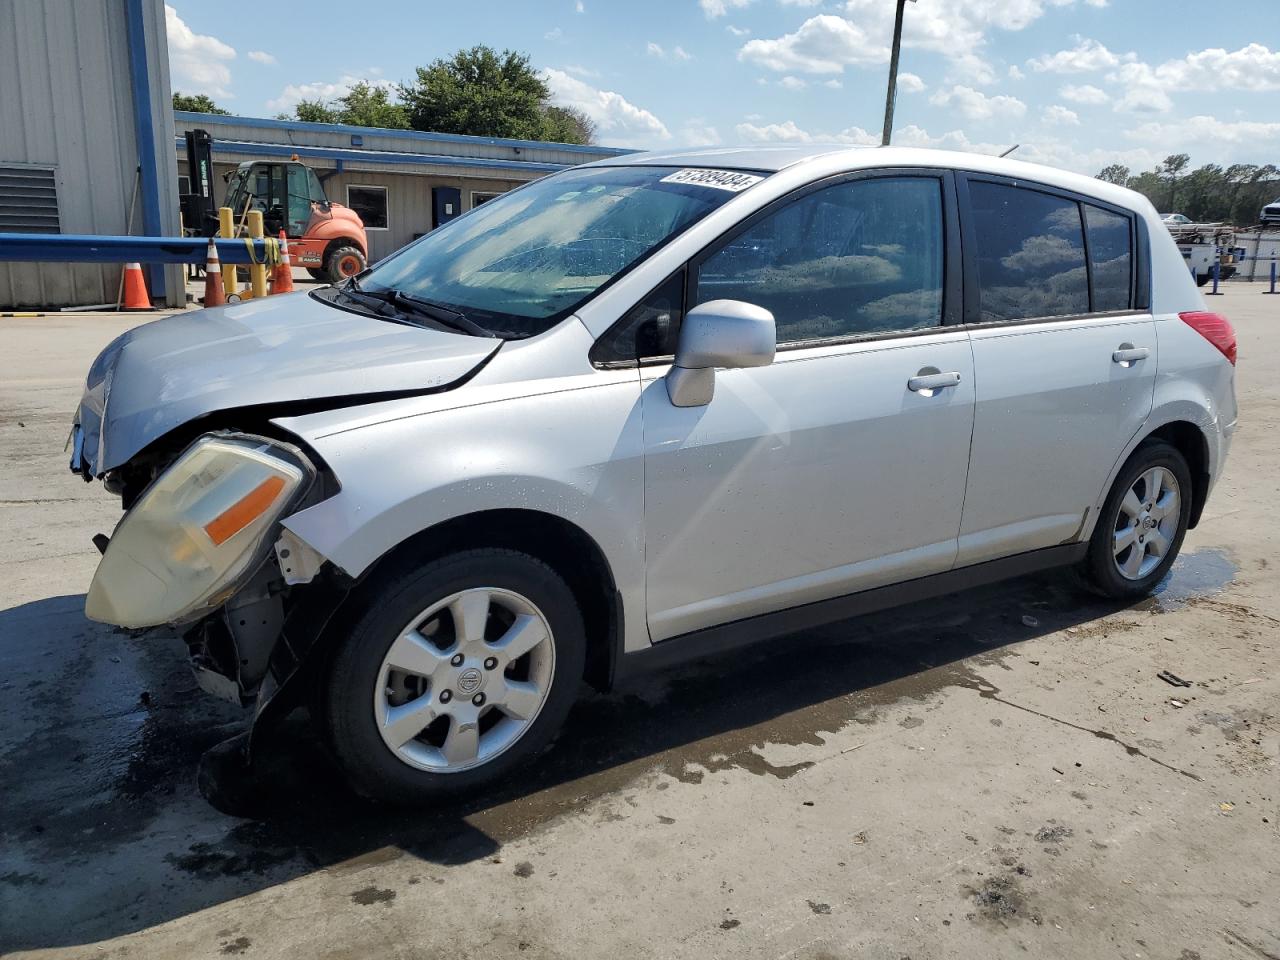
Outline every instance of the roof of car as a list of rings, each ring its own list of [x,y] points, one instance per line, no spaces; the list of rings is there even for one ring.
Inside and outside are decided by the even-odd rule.
[[[845,167],[850,170],[884,167],[937,167],[978,172],[1034,181],[1090,195],[1128,207],[1149,203],[1141,195],[1122,187],[1058,168],[982,154],[909,147],[874,147],[811,143],[800,145],[731,146],[643,152],[596,161],[588,166],[652,165],[775,172],[819,158],[840,154]]]

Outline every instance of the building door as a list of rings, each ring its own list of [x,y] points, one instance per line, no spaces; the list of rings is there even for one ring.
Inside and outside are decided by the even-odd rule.
[[[432,187],[432,230],[456,218],[461,212],[461,192],[459,188],[451,187]]]

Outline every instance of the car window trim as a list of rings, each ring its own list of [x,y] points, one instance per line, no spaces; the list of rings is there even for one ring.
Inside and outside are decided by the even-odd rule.
[[[964,327],[985,329],[1001,326],[1059,322],[1073,320],[1150,312],[1149,281],[1145,290],[1141,281],[1146,272],[1145,220],[1134,211],[1095,197],[1031,180],[968,170],[955,170],[959,200],[964,270],[967,281],[965,285]],[[969,182],[985,182],[1016,189],[1030,190],[1076,204],[1084,238],[1085,263],[1088,282],[1090,312],[1084,313],[1017,318],[987,321],[981,320],[980,296],[981,288],[977,263],[977,235],[969,186]],[[1128,219],[1130,232],[1130,308],[1118,311],[1094,311],[1093,264],[1089,261],[1088,230],[1083,203]]]

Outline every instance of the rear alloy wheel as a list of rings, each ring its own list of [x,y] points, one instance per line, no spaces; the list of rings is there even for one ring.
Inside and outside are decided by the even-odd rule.
[[[1107,597],[1132,598],[1149,594],[1169,570],[1180,548],[1190,516],[1191,479],[1186,460],[1175,447],[1162,441],[1148,440],[1137,449],[1121,471],[1105,503],[1081,571],[1087,587]]]
[[[585,660],[585,635],[575,598],[563,580],[540,560],[512,550],[475,549],[448,556],[393,578],[357,599],[357,619],[326,669],[323,716],[331,744],[358,793],[402,805],[468,790],[501,779],[551,744],[577,694]]]

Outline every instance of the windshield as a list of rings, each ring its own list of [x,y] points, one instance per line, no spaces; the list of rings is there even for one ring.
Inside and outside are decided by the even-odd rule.
[[[504,337],[527,337],[543,332],[664,243],[762,177],[725,172],[715,177],[673,167],[636,167],[576,168],[533,183],[492,200],[405,248],[359,278],[359,290],[374,294],[397,291],[457,312]]]

